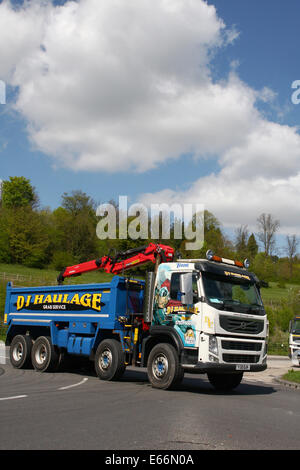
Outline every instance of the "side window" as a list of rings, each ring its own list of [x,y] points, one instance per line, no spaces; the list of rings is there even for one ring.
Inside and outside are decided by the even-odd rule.
[[[172,300],[176,300],[180,301],[180,294],[179,296],[180,290],[180,275],[184,273],[174,272],[176,273],[172,273],[171,278],[170,293],[170,297]],[[194,301],[197,302],[198,298],[197,275],[193,273],[193,287]]]
[[[193,292],[194,300],[196,297],[197,301],[199,296],[198,289],[198,282],[197,284],[198,279],[196,274],[193,274]]]
[[[172,273],[171,278],[170,294],[170,298],[174,300],[179,300],[178,297],[178,293],[180,290],[180,273]]]

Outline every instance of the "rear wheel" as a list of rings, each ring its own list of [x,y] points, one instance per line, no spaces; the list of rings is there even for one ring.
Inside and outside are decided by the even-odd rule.
[[[60,355],[56,347],[52,343],[51,338],[47,336],[42,336],[37,339],[33,345],[31,354],[32,364],[35,370],[42,372],[48,371],[48,372],[57,370],[60,363]]]
[[[210,383],[216,390],[221,391],[229,391],[237,387],[240,383],[243,377],[243,372],[239,373],[225,374],[208,374],[208,378]]]
[[[151,351],[149,355],[147,367],[149,381],[154,388],[166,389],[170,389],[178,385],[182,381],[184,373],[179,361],[178,355],[176,349],[171,344],[163,343],[155,346]]]
[[[107,381],[118,380],[122,376],[126,368],[125,363],[124,353],[121,346],[120,342],[114,339],[108,339],[102,341],[99,345],[96,352],[95,357],[95,369],[98,376],[101,380],[109,380]]]
[[[13,367],[20,369],[30,367],[31,363],[31,359],[32,341],[31,337],[27,335],[16,335],[13,339],[10,346],[10,361]]]

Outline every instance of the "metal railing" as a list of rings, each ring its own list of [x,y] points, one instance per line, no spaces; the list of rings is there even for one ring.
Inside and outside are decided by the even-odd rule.
[[[289,353],[289,346],[288,342],[275,342],[269,341],[268,346],[268,354],[271,355],[280,355],[287,356]]]
[[[35,276],[30,275],[18,274],[14,273],[0,272],[0,280],[3,280],[9,282],[16,282],[18,283],[23,282],[35,284],[40,285],[57,285],[57,281],[54,279],[52,277],[50,281],[49,278],[43,278]]]

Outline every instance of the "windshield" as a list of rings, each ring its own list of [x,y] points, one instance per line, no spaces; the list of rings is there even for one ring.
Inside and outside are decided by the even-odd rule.
[[[296,334],[300,334],[300,319],[299,319],[292,321],[292,325],[291,329],[292,333]]]
[[[211,304],[216,308],[224,310],[234,311],[242,313],[249,313],[259,315],[263,315],[265,314],[260,295],[256,285],[251,281],[240,278],[227,277],[225,276],[206,272],[202,272],[202,277],[206,301]]]

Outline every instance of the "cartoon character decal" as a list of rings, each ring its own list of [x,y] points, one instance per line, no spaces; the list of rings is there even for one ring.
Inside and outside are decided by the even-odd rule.
[[[179,334],[185,347],[195,347],[196,337],[195,327],[191,319],[191,316],[196,313],[193,306],[184,306],[180,300],[175,300],[170,298],[171,274],[171,268],[165,265],[163,269],[159,270],[157,275],[158,275],[157,283],[155,291],[154,308],[153,324],[162,325],[173,326],[174,328]]]

